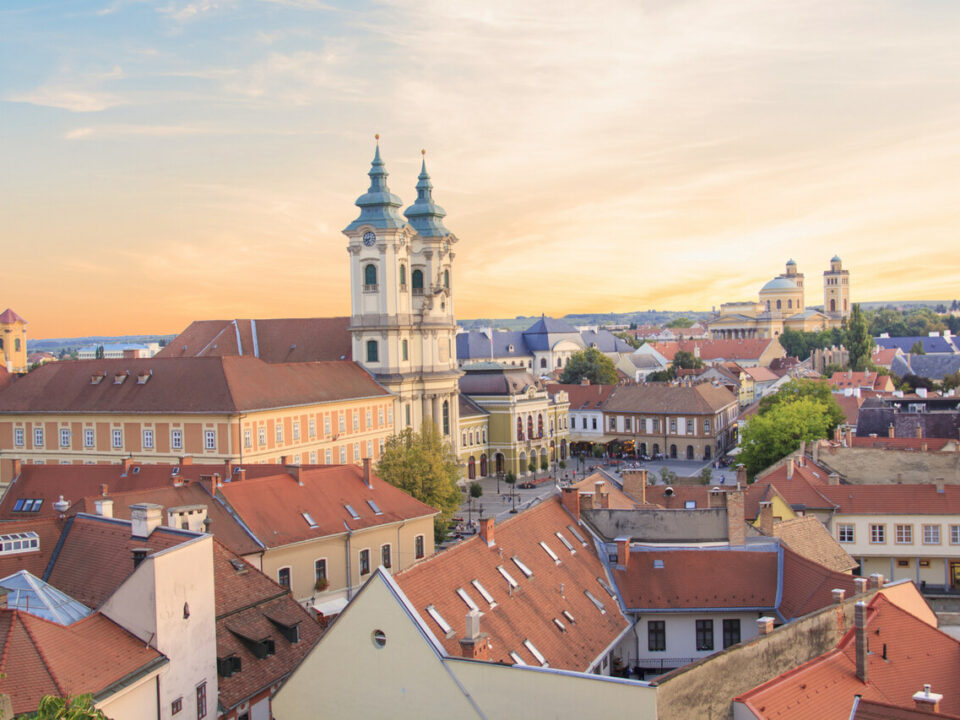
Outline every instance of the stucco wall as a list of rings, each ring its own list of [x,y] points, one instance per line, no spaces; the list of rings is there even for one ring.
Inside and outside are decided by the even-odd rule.
[[[887,450],[860,448],[831,447],[819,449],[819,459],[840,474],[849,482],[857,484],[892,483],[932,483],[937,478],[944,478],[946,483],[960,484],[960,453]]]
[[[106,715],[113,720],[159,720],[157,712],[157,680],[158,671],[141,678],[137,683],[114,694],[96,705]]]

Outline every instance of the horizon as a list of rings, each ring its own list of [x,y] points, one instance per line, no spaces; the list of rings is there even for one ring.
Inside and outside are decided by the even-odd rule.
[[[144,334],[143,327],[167,327],[175,335],[195,319],[348,315],[350,274],[342,229],[359,214],[353,203],[365,190],[377,132],[393,193],[410,205],[424,147],[436,198],[457,238],[454,285],[458,318],[511,318],[531,307],[550,316],[633,312],[630,307],[705,307],[750,298],[793,257],[806,277],[808,305],[822,304],[820,275],[836,252],[850,271],[852,302],[885,302],[893,294],[936,303],[960,286],[960,254],[953,249],[960,220],[960,61],[953,47],[960,28],[960,6],[933,2],[845,3],[800,0],[772,7],[760,0],[715,4],[697,0],[660,6],[613,2],[601,9],[543,3],[371,2],[341,7],[313,0],[140,2],[111,0],[42,5],[16,0],[0,10],[8,48],[0,88],[4,143],[0,143],[0,221],[6,254],[1,304],[23,316],[36,339]]]

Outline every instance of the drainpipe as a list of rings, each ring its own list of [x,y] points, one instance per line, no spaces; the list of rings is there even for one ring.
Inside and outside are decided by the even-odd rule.
[[[347,600],[349,601],[352,597],[352,584],[351,561],[351,542],[350,542],[353,532],[344,520],[344,525],[347,532],[346,551],[346,568],[347,590]]]

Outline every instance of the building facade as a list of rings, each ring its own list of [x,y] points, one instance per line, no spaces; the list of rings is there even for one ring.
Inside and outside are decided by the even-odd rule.
[[[26,321],[15,312],[8,308],[0,316],[0,360],[7,371],[13,373],[24,373],[28,371],[27,352]]]

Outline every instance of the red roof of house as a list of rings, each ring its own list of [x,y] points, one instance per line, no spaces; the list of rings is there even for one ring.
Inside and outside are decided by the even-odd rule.
[[[889,368],[896,356],[898,352],[902,352],[898,348],[895,347],[891,348],[884,348],[872,354],[872,361],[877,365]]]
[[[774,486],[781,495],[791,506],[812,509],[832,509],[836,505],[821,492],[827,485],[830,472],[806,458],[802,466],[795,458],[792,479],[787,479],[788,463],[781,463],[756,478],[755,485],[769,484]]]
[[[349,329],[350,317],[327,318],[251,319],[195,321],[161,350],[156,357],[253,356],[270,363],[288,363],[345,360],[352,360],[352,343]]]
[[[50,695],[61,697],[100,692],[138,671],[145,673],[165,663],[166,657],[103,615],[95,613],[66,627],[24,612],[0,609],[0,693],[9,694],[15,715],[35,711],[43,696]]]
[[[396,582],[450,655],[460,655],[459,639],[464,633],[464,616],[471,610],[457,592],[461,588],[481,612],[480,631],[489,633],[490,661],[514,664],[510,652],[515,652],[526,665],[539,666],[540,662],[524,644],[527,639],[553,668],[585,672],[629,626],[616,600],[608,594],[599,580],[607,583],[605,570],[591,543],[581,544],[569,528],[577,526],[556,496],[494,527],[494,547],[489,547],[479,535],[395,575]],[[452,630],[447,634],[427,610],[433,607]],[[513,591],[497,567],[502,567],[518,585]],[[474,584],[476,580],[497,604],[493,608]],[[528,578],[513,558],[517,559],[533,573]],[[574,549],[572,553],[557,536],[558,531]],[[557,561],[539,544],[542,540],[557,557]],[[585,593],[589,592],[603,607],[603,613]],[[576,531],[587,538],[582,527]]]
[[[377,477],[371,476],[372,490],[363,481],[363,468],[351,465],[305,466],[300,469],[301,485],[287,472],[228,483],[221,486],[220,493],[242,521],[265,546],[274,547],[345,532],[349,529],[355,531],[410,519],[435,515],[438,511]],[[311,526],[302,513],[309,513],[315,526]],[[348,504],[360,517],[354,518],[347,508]],[[381,512],[377,514],[371,505],[371,500]]]
[[[832,387],[840,389],[851,388],[862,388],[885,392],[893,391],[895,387],[889,376],[868,371],[862,372],[847,371],[836,371],[827,381]]]
[[[855,696],[908,708],[915,706],[911,697],[929,683],[934,691],[944,694],[940,709],[949,714],[960,714],[960,693],[954,692],[960,672],[960,642],[890,602],[881,591],[868,605],[867,628],[871,651],[867,657],[868,683],[861,682],[856,675],[855,628],[848,631],[835,649],[737,697],[736,701],[744,703],[757,717],[781,720],[818,718],[824,720],[849,718]]]
[[[780,376],[770,370],[770,369],[760,366],[754,367],[744,367],[743,371],[748,375],[756,382],[772,382],[777,380]]]
[[[915,708],[907,708],[895,706],[887,703],[865,700],[861,698],[857,704],[855,713],[849,720],[960,720],[960,715],[948,714]]]
[[[0,365],[0,391],[12,384],[14,377],[14,375],[7,371],[3,365]]]
[[[34,532],[38,535],[39,545],[39,551],[0,555],[0,577],[6,577],[22,570],[26,570],[38,578],[42,578],[52,553],[56,546],[66,522],[55,517],[37,518],[0,522],[0,534],[9,534],[27,532]]]
[[[910,515],[929,515],[960,514],[960,486],[946,483],[941,494],[933,484],[881,484],[869,485],[847,484],[820,488],[820,492],[837,505],[837,513],[874,515],[881,514]]]
[[[896,437],[892,438],[884,436],[872,437],[861,437],[853,436],[851,439],[853,448],[877,448],[891,450],[907,450],[937,452],[941,451],[948,443],[955,442],[950,438],[936,438]]]
[[[854,578],[851,574],[830,569],[793,551],[787,547],[783,547],[783,586],[779,612],[787,621],[819,610],[833,603],[832,589],[844,589],[848,598],[855,593]]]
[[[672,361],[677,352],[681,350],[694,353],[695,348],[699,348],[699,355],[703,361],[740,360],[758,361],[776,339],[768,338],[762,339],[685,340],[681,341],[654,342],[650,345],[668,360]]]
[[[18,323],[26,323],[28,322],[11,309],[9,308],[0,313],[0,323],[9,324]]]
[[[846,424],[851,425],[855,427],[857,423],[859,414],[859,409],[865,398],[852,395],[848,396],[841,394],[834,394],[833,397],[837,402],[844,414]]]
[[[552,395],[559,391],[564,391],[569,395],[570,410],[599,410],[612,391],[618,386],[614,385],[591,385],[569,384],[548,384],[546,388],[548,393]]]
[[[295,406],[365,397],[385,397],[389,395],[362,367],[348,361],[271,364],[249,357],[211,357],[165,358],[154,357],[147,359],[102,359],[50,363],[38,368],[0,393],[0,412],[95,412],[168,413],[191,412],[233,413],[260,409]],[[102,375],[102,381],[94,383],[92,378]]]

